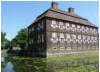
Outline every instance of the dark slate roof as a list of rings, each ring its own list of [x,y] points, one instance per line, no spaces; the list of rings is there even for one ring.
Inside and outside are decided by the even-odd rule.
[[[94,27],[98,27],[96,26],[86,19],[82,17],[81,17],[74,13],[75,14],[71,14],[71,13],[58,9],[50,8],[42,14],[36,18],[36,19],[29,27],[33,24],[40,20],[41,19],[45,17],[53,18],[63,20],[77,23],[90,26]]]

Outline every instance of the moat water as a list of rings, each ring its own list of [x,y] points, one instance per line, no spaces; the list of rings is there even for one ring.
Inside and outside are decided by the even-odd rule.
[[[89,54],[75,55],[71,55],[63,57],[58,57],[52,58],[54,57],[50,58],[40,58],[24,57],[15,57],[17,56],[13,57],[14,56],[10,57],[12,56],[6,57],[1,57],[2,69],[3,69],[2,72],[98,72],[99,68],[99,63],[98,59],[99,61],[98,53],[91,53]]]

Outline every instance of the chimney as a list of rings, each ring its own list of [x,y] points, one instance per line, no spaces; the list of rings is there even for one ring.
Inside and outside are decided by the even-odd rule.
[[[74,8],[69,8],[68,11],[69,13],[74,14]]]
[[[54,2],[52,2],[52,8],[57,9],[58,9],[58,3]]]

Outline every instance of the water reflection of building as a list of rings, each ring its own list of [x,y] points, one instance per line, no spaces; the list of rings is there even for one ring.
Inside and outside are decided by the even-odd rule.
[[[36,18],[36,19],[28,28],[28,36],[29,34],[28,40],[29,38],[28,42],[30,55],[32,56],[36,55],[37,56],[41,56],[39,55],[46,56],[57,55],[70,53],[73,52],[90,51],[98,50],[99,46],[98,48],[98,27],[94,25],[86,19],[82,17],[81,17],[76,14],[75,13],[73,8],[69,8],[68,11],[68,12],[58,9],[58,3],[53,2],[51,8],[50,8],[42,14]]]

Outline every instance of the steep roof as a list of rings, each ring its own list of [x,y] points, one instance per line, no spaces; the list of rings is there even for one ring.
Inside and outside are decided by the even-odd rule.
[[[72,22],[77,23],[84,25],[92,26],[93,27],[98,27],[96,26],[86,19],[82,17],[81,17],[74,13],[70,13],[62,10],[53,8],[52,7],[50,8],[42,14],[36,18],[36,19],[29,27],[33,24],[40,20],[41,19],[45,17],[53,18],[63,20]]]

